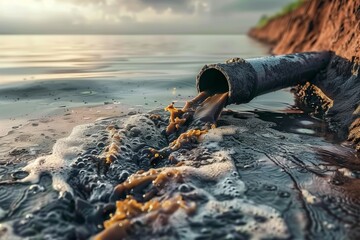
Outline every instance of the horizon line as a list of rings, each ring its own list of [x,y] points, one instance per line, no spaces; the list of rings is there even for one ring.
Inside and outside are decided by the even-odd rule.
[[[243,33],[0,33],[0,36],[9,35],[246,35],[249,33],[245,32]]]

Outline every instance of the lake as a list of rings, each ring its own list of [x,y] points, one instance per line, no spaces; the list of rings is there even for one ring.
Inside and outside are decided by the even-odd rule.
[[[230,58],[237,57],[246,58],[264,56],[268,54],[268,47],[261,44],[244,35],[111,35],[100,36],[94,35],[68,36],[42,35],[17,35],[13,36],[0,36],[0,122],[8,127],[1,130],[3,136],[9,129],[9,119],[14,124],[24,124],[27,119],[36,118],[55,112],[60,108],[100,105],[107,103],[127,104],[129,106],[140,106],[147,110],[165,106],[172,101],[183,102],[196,94],[195,77],[204,64],[222,62]],[[246,110],[258,109],[277,110],[283,109],[293,102],[293,96],[287,91],[280,91],[255,98],[251,103],[230,108]]]

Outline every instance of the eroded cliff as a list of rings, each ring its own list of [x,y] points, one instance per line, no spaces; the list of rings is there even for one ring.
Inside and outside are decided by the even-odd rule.
[[[277,54],[283,54],[297,52],[327,50],[333,51],[334,55],[331,62],[325,71],[319,73],[313,83],[321,89],[327,96],[333,100],[333,105],[328,110],[324,116],[332,130],[338,133],[341,138],[349,140],[360,151],[360,78],[359,74],[360,52],[360,1],[328,0],[307,0],[300,7],[286,14],[276,18],[271,19],[267,24],[261,27],[251,29],[249,35],[261,41],[272,44],[272,53]]]

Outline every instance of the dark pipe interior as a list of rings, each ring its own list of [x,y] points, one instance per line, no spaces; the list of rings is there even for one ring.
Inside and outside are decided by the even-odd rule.
[[[224,93],[229,91],[229,87],[228,82],[224,74],[220,71],[214,68],[209,68],[202,73],[199,79],[199,88],[200,92],[205,91],[210,91],[211,94],[218,93]]]

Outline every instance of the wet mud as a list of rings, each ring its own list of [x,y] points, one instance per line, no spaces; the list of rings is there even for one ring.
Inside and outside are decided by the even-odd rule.
[[[330,130],[343,140],[347,140],[358,151],[360,151],[360,140],[359,121],[360,117],[359,102],[359,85],[357,84],[360,78],[357,73],[358,65],[355,58],[352,62],[338,56],[334,56],[326,70],[319,73],[317,77],[314,79],[313,84],[307,84],[299,86],[295,90],[299,106],[306,110],[306,109],[312,111],[316,116],[325,120],[328,124]]]
[[[5,239],[89,239],[112,239],[116,238],[133,239],[320,239],[359,238],[359,190],[360,166],[355,152],[343,144],[329,132],[324,122],[309,116],[296,108],[282,113],[264,112],[240,112],[224,111],[217,122],[217,126],[170,153],[162,159],[151,161],[154,156],[150,149],[163,149],[175,140],[166,134],[169,114],[161,110],[142,114],[104,119],[75,127],[69,136],[56,141],[50,153],[13,163],[6,163],[13,155],[5,154],[0,170],[2,177],[0,185],[0,218],[1,223],[0,236]],[[13,152],[20,159],[27,154],[26,150]]]

